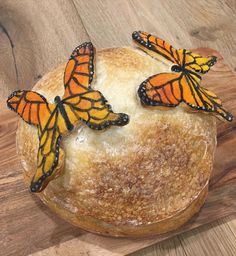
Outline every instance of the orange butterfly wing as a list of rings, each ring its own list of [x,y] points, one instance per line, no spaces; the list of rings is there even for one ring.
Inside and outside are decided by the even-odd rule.
[[[202,110],[209,112],[214,112],[218,114],[228,121],[232,121],[233,119],[233,115],[229,112],[227,111],[223,108],[221,100],[214,93],[203,87],[199,84],[200,80],[198,76],[193,74],[187,74],[182,77],[180,83],[183,89],[183,101],[191,107],[195,109]]]
[[[47,185],[50,181],[58,176],[60,171],[62,170],[61,166],[63,163],[64,152],[60,145],[61,137],[58,126],[58,118],[59,114],[56,108],[55,108],[52,113],[45,126],[44,126],[42,131],[38,128],[39,138],[39,146],[37,160],[37,167],[36,172],[32,179],[30,188],[32,192],[41,192]],[[59,163],[59,159],[62,161]]]
[[[170,45],[169,43],[146,32],[139,31],[135,31],[132,35],[134,42],[138,44],[138,46],[150,55],[154,57],[156,53],[157,54],[165,61],[165,60],[170,61],[175,64],[181,65],[183,61],[183,54],[181,53]]]
[[[212,92],[200,86],[197,75],[189,74],[186,75],[181,72],[174,73],[163,73],[152,76],[143,82],[139,87],[138,94],[141,100],[145,105],[156,106],[165,106],[172,107],[177,106],[180,102],[184,102],[191,107],[197,110],[201,110],[209,112],[214,112],[220,115],[228,121],[232,121],[233,117],[231,113],[226,111],[222,106],[221,102],[217,96]]]
[[[76,47],[72,53],[70,58],[65,69],[64,77],[64,81],[65,91],[63,97],[64,98],[78,94],[79,94],[83,93],[87,91],[91,88],[90,85],[93,79],[94,73],[94,59],[95,49],[92,44],[93,43],[89,42]]]
[[[74,123],[74,120],[81,120],[88,126],[93,129],[100,130],[105,128],[111,125],[124,126],[129,122],[129,116],[123,113],[114,113],[111,108],[111,107],[103,96],[99,91],[91,90],[87,92],[78,96],[70,97],[63,100],[63,103],[68,114],[68,116],[72,123]]]
[[[181,102],[182,96],[182,91],[180,86],[179,85],[179,80],[181,79],[182,75],[181,73],[162,73],[150,77],[141,84],[138,91],[138,94],[141,100],[145,105],[156,106],[176,106]]]
[[[211,66],[215,64],[217,59],[215,56],[203,57],[200,55],[192,52],[188,50],[182,49],[177,50],[167,42],[148,33],[139,31],[139,32],[135,31],[132,35],[133,40],[138,44],[138,46],[150,55],[154,57],[156,53],[164,60],[170,61],[175,64],[181,66],[189,71],[198,72],[203,74],[209,71]]]
[[[14,111],[19,115],[21,116],[24,121],[30,124],[38,125],[42,126],[46,119],[50,114],[50,110],[49,105],[44,97],[38,93],[33,91],[20,90],[14,92],[9,96],[7,101],[7,105],[10,109]],[[45,114],[40,116],[40,113],[44,113]]]
[[[179,50],[179,52],[185,51],[185,63],[184,68],[189,71],[191,72],[192,71],[197,72],[203,74],[207,73],[210,69],[217,61],[217,57],[213,56],[205,57],[203,57],[200,55],[187,50]]]

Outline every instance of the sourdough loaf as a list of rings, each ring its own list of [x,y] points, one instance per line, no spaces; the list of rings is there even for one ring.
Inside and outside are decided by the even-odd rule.
[[[216,127],[214,117],[208,114],[197,112],[193,113],[183,105],[173,108],[149,108],[142,106],[137,96],[137,90],[140,83],[150,76],[161,72],[170,71],[170,66],[147,55],[141,51],[130,48],[114,48],[99,50],[96,55],[96,77],[93,82],[92,87],[102,93],[111,105],[114,112],[122,112],[128,114],[130,118],[130,123],[123,127],[111,127],[103,131],[90,130],[85,124],[79,123],[76,129],[61,141],[65,154],[61,156],[58,168],[62,169],[61,175],[56,179],[50,182],[44,191],[38,194],[43,201],[54,211],[67,221],[83,229],[106,235],[119,236],[145,236],[167,232],[178,228],[191,218],[200,208],[204,202],[208,189],[208,184],[212,169],[214,153],[216,144]],[[37,129],[20,120],[17,135],[17,146],[24,169],[25,180],[28,186],[36,169],[38,144]],[[62,96],[64,91],[63,76],[66,62],[46,75],[32,88],[46,97],[51,102],[56,95]]]

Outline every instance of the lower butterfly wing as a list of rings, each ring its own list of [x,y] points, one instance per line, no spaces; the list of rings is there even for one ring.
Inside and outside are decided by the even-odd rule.
[[[64,82],[65,90],[63,98],[86,92],[90,87],[90,85],[93,79],[94,71],[94,59],[95,49],[92,44],[91,42],[86,42],[79,46],[74,49],[69,60],[65,69],[64,78]]]
[[[166,61],[164,60],[170,61],[175,64],[181,65],[183,58],[183,54],[179,53],[179,51],[172,47],[169,43],[146,32],[139,31],[135,31],[134,33],[133,31],[132,37],[134,41],[138,46],[139,47],[150,55],[154,57],[155,57],[155,54],[160,55],[157,57],[162,57],[164,61]]]
[[[180,85],[179,82],[183,74],[179,73],[162,73],[150,77],[141,84],[138,90],[138,94],[142,103],[146,105],[155,106],[167,106],[172,107],[176,106],[181,102],[182,94],[182,90]]]
[[[125,126],[129,121],[129,116],[123,113],[113,113],[111,106],[107,102],[103,95],[98,91],[91,90],[83,94],[72,97],[67,98],[63,100],[63,104],[67,113],[69,119],[72,124],[75,124],[79,119],[86,123],[91,129],[101,130],[112,125],[121,126]]]
[[[35,174],[32,179],[30,188],[32,192],[41,192],[47,185],[50,181],[58,176],[63,160],[59,161],[65,155],[60,145],[61,136],[57,125],[58,119],[58,112],[55,108],[46,125],[42,131],[38,128],[39,138],[39,146],[37,160],[37,169]]]
[[[203,57],[200,55],[187,50],[178,50],[180,55],[183,51],[185,51],[185,59],[184,68],[191,72],[191,71],[196,72],[203,73],[201,74],[207,73],[210,69],[217,61],[217,57],[213,56],[205,57]]]
[[[204,95],[203,98],[206,102],[212,102],[208,105],[213,105],[212,109],[210,111],[214,112],[219,115],[226,120],[231,122],[233,119],[233,115],[229,112],[223,107],[221,102],[219,98],[212,92],[208,90],[205,88],[201,87],[200,92],[201,90],[202,95]]]
[[[231,113],[227,111],[223,108],[221,100],[214,93],[199,85],[200,80],[199,80],[198,76],[197,76],[193,74],[187,74],[182,77],[180,81],[181,85],[183,89],[183,101],[191,107],[198,110],[203,110],[209,112],[214,112],[218,114],[228,121],[232,121],[233,117]]]
[[[9,108],[19,114],[24,121],[30,124],[38,125],[42,126],[44,121],[45,121],[45,118],[48,118],[51,112],[49,106],[49,105],[46,100],[43,96],[36,92],[32,91],[19,90],[14,92],[8,97],[7,104]],[[44,113],[41,116],[40,113]]]
[[[8,97],[7,104],[9,108],[17,113],[21,116],[23,120],[30,124],[38,125],[39,141],[39,147],[37,159],[37,169],[30,186],[32,192],[39,192],[43,190],[51,179],[55,177],[58,169],[58,163],[59,155],[63,154],[62,150],[59,145],[61,136],[58,130],[57,123],[57,119],[58,113],[55,105],[51,104],[48,104],[46,100],[43,96],[36,92],[30,91],[17,91]]]

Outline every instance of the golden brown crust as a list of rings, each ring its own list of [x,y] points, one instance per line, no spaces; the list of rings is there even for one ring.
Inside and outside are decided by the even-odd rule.
[[[216,140],[215,120],[212,116],[201,113],[189,113],[182,106],[164,111],[145,108],[141,105],[136,95],[136,91],[140,83],[149,76],[159,72],[168,71],[169,67],[139,51],[128,48],[101,49],[97,54],[97,64],[96,81],[92,86],[102,92],[112,106],[114,111],[127,113],[130,117],[130,124],[124,127],[112,127],[105,131],[93,131],[81,124],[73,133],[63,139],[62,145],[65,152],[65,165],[63,175],[51,182],[48,186],[40,195],[41,199],[51,208],[61,216],[73,224],[90,231],[117,236],[139,236],[166,232],[177,228],[184,223],[195,213],[199,210],[206,196],[208,182],[211,173]],[[20,121],[17,137],[18,150],[22,160],[28,185],[36,167],[37,143],[37,129]],[[39,81],[34,88],[51,101],[57,93],[60,97],[63,93],[63,75],[65,64],[63,64]]]
[[[208,183],[195,199],[184,209],[177,213],[173,216],[166,218],[151,224],[137,225],[126,225],[120,224],[118,225],[110,223],[105,222],[96,218],[92,218],[91,216],[85,216],[76,214],[72,211],[68,211],[65,207],[60,207],[60,201],[52,201],[51,198],[52,195],[43,196],[39,195],[42,200],[50,207],[50,209],[57,213],[60,217],[66,220],[72,224],[81,228],[82,229],[95,233],[100,234],[107,236],[124,237],[147,237],[151,235],[155,235],[165,233],[176,230],[184,224],[195,214],[199,211],[205,201],[208,191]]]

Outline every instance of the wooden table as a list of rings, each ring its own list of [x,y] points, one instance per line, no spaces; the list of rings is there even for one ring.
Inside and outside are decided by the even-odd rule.
[[[49,0],[1,0],[0,5],[0,97],[4,99],[11,91],[17,88],[30,88],[41,76],[61,62],[66,60],[75,46],[86,40],[90,40],[99,48],[129,45],[133,45],[130,36],[133,30],[144,30],[152,32],[170,42],[176,47],[192,48],[203,47],[210,47],[219,51],[232,69],[236,72],[236,0],[198,0],[194,1],[182,0],[112,0]],[[132,255],[215,255],[236,255],[236,219],[232,216],[217,222],[177,236],[169,240],[135,253]],[[58,248],[57,246],[47,249],[44,255],[68,255],[71,247],[70,241],[66,241]]]

